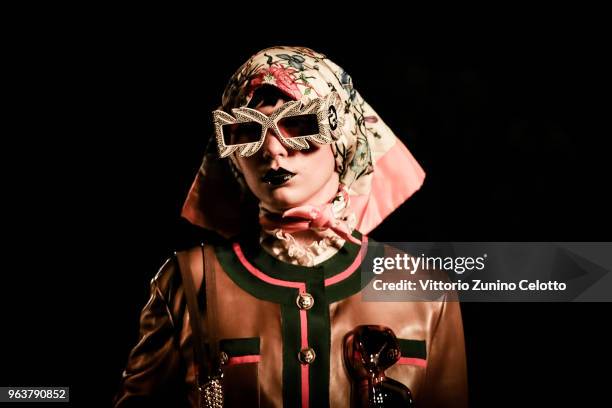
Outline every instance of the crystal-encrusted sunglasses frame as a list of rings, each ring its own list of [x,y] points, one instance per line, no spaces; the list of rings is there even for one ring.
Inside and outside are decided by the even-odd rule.
[[[226,157],[237,151],[243,157],[251,156],[259,150],[265,139],[268,129],[271,129],[283,144],[292,149],[301,150],[310,148],[308,141],[323,144],[330,144],[339,138],[344,124],[344,104],[336,91],[332,92],[324,97],[313,99],[305,105],[300,101],[291,101],[282,105],[268,116],[252,108],[244,107],[232,109],[233,115],[221,110],[213,110],[213,120],[220,158]],[[284,137],[278,126],[278,122],[284,118],[309,114],[316,114],[320,133],[293,137]],[[223,126],[250,122],[259,123],[262,127],[261,135],[259,141],[232,145],[226,145],[223,136]]]

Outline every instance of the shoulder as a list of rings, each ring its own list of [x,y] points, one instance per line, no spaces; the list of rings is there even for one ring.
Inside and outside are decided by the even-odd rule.
[[[170,300],[175,296],[173,296],[181,284],[180,272],[179,270],[175,253],[174,253],[165,260],[150,282],[151,287],[151,291],[163,299],[166,303],[170,303]]]
[[[202,242],[182,248],[173,252],[163,263],[150,282],[152,291],[154,291],[169,304],[173,303],[177,297],[182,297],[182,288],[181,265],[181,258],[187,263],[185,267],[189,267],[194,275],[196,287],[200,287],[203,267],[203,247],[206,246],[213,248],[220,246],[227,245],[229,241],[222,239],[209,240],[211,241]]]
[[[190,225],[182,226],[180,237],[174,250],[170,256],[164,261],[157,272],[151,280],[151,284],[159,287],[162,291],[166,291],[172,288],[173,284],[180,281],[180,272],[177,254],[186,252],[193,253],[201,249],[203,245],[214,246],[214,247],[226,244],[228,240],[214,232]]]
[[[151,299],[149,303],[162,310],[170,316],[173,324],[180,324],[183,320],[183,315],[185,311],[185,294],[179,259],[181,253],[191,254],[201,250],[201,244],[181,251],[175,252],[165,260],[150,282]]]

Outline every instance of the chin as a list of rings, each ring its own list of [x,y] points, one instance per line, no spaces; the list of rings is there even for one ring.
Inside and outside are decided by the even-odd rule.
[[[303,200],[298,197],[292,189],[288,187],[280,187],[273,190],[270,194],[269,200],[271,205],[272,205],[276,208],[282,209],[286,209],[298,206],[302,204]]]

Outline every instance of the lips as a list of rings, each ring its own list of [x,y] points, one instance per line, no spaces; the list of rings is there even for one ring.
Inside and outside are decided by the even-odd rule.
[[[263,182],[273,186],[279,186],[284,184],[290,180],[291,178],[295,176],[295,173],[289,171],[281,167],[275,170],[273,169],[268,170],[266,173],[261,179]]]

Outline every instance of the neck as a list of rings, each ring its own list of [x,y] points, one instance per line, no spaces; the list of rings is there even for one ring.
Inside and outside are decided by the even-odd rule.
[[[350,212],[349,196],[346,190],[337,184],[333,195],[321,203],[305,203],[280,213],[267,210],[264,205],[260,204],[260,222],[263,228],[261,241],[263,248],[280,259],[287,258],[291,264],[295,262],[301,265],[312,266],[334,255],[343,244],[345,239],[359,245],[360,241],[350,235],[355,227],[355,215]]]
[[[317,206],[329,203],[336,197],[340,188],[339,177],[340,176],[335,172],[328,182],[314,195],[309,199],[300,205],[299,207],[308,205]],[[319,241],[326,236],[326,231],[322,232],[310,229],[302,231],[294,232],[290,233],[296,241],[302,245],[307,246],[314,242]],[[275,214],[281,214],[289,208],[277,209],[260,203],[260,207],[269,212]]]

